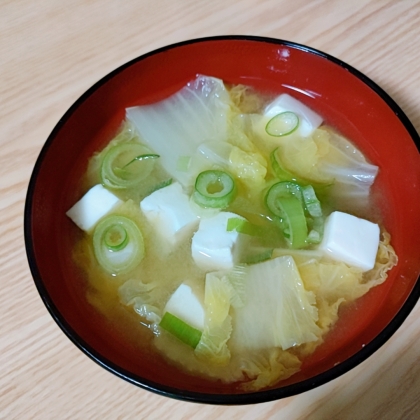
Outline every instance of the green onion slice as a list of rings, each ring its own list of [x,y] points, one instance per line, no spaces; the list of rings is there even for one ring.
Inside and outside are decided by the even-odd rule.
[[[318,244],[322,241],[324,228],[324,219],[322,216],[320,217],[307,218],[308,227],[310,231],[306,240],[308,244]]]
[[[250,255],[245,258],[243,262],[243,263],[247,265],[251,265],[266,261],[272,258],[273,250],[274,249],[268,249],[254,255]]]
[[[294,182],[283,181],[275,184],[269,189],[267,193],[265,198],[267,207],[274,215],[278,217],[282,217],[283,215],[282,209],[278,206],[278,198],[286,198],[292,196],[298,199],[303,207],[303,200],[302,193],[300,185]]]
[[[195,190],[193,194],[193,198],[196,203],[202,207],[207,208],[218,208],[222,209],[227,207],[234,199],[236,191],[236,185],[231,175],[223,171],[217,170],[209,170],[202,172],[196,177]]]
[[[128,243],[128,234],[125,228],[120,224],[115,224],[106,228],[104,235],[104,242],[107,248],[112,251],[119,251],[125,248]]]
[[[101,168],[101,177],[103,185],[110,188],[121,189],[131,188],[136,186],[148,176],[152,171],[154,167],[155,161],[160,156],[150,152],[148,148],[138,143],[129,142],[125,143],[121,143],[111,148],[106,154],[103,160]]]
[[[129,272],[135,268],[142,260],[144,256],[144,243],[142,234],[136,223],[126,217],[118,215],[112,215],[106,217],[96,225],[93,235],[93,247],[95,256],[98,262],[103,269],[110,274],[116,275]]]
[[[306,238],[307,243],[312,244],[319,244],[321,241],[321,236],[319,232],[315,230],[311,230],[308,235],[307,240]]]
[[[301,203],[296,197],[290,197],[286,198],[280,198],[278,201],[279,208],[281,208],[282,216],[282,220],[284,228],[283,233],[291,248],[297,249],[305,246],[308,232],[306,221]]]
[[[140,161],[148,159],[156,159],[160,157],[159,155],[155,154],[143,154],[133,158],[133,159],[126,164],[124,165],[122,169],[126,169],[128,166],[137,161]]]
[[[306,240],[308,233],[307,223],[304,212],[301,188],[297,183],[291,182],[279,182],[271,187],[267,193],[265,199],[267,208],[279,219],[284,236],[289,244],[290,248],[300,248],[306,245]]]
[[[265,128],[266,131],[270,136],[279,137],[285,136],[290,134],[296,130],[299,124],[299,118],[294,112],[286,111],[278,114],[269,120]]]
[[[315,193],[314,188],[310,185],[308,185],[301,188],[303,198],[306,209],[311,216],[316,217],[321,217],[322,215],[322,210],[320,202],[317,197]]]
[[[280,247],[284,242],[284,236],[279,225],[279,220],[275,219],[274,221],[272,217],[263,216],[265,218],[261,218],[257,224],[253,223],[239,217],[233,217],[228,219],[226,229],[228,231],[236,231],[242,234],[258,238],[259,243],[268,248]],[[255,217],[255,214],[250,216]]]
[[[227,222],[227,226],[226,231],[236,231],[240,233],[252,236],[261,236],[265,233],[265,229],[259,226],[255,225],[244,219],[240,218],[232,217],[234,218],[229,218]]]
[[[173,335],[186,344],[190,346],[195,349],[197,346],[201,338],[202,332],[186,323],[174,315],[168,312],[166,312],[158,325]]]

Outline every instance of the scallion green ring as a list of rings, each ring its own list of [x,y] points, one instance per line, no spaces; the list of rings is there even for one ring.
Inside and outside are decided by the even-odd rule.
[[[202,172],[196,177],[195,190],[193,194],[193,198],[196,203],[205,208],[218,208],[222,209],[227,207],[234,199],[236,191],[236,187],[234,179],[226,172],[218,170],[209,170]]]
[[[101,176],[102,184],[106,187],[116,189],[125,189],[135,187],[147,177],[152,172],[154,165],[154,161],[160,156],[151,153],[147,147],[139,143],[129,142],[125,143],[121,143],[113,147],[108,151],[103,159],[101,169]],[[137,161],[141,161],[141,165],[139,169],[133,172],[133,164]]]
[[[290,134],[294,132],[298,128],[299,124],[299,119],[298,115],[290,111],[286,111],[278,114],[271,118],[266,125],[265,129],[267,133],[271,136],[276,137],[282,137]]]
[[[93,248],[96,259],[102,268],[108,273],[112,275],[116,275],[129,272],[136,268],[142,260],[144,256],[144,243],[142,234],[136,223],[132,220],[124,216],[118,215],[110,215],[101,220],[95,227],[93,235]],[[109,232],[122,233],[123,237],[121,240],[110,240]]]

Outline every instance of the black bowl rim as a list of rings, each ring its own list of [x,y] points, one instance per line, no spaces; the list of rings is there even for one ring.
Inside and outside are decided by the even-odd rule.
[[[36,161],[29,183],[26,197],[24,213],[24,235],[26,252],[31,273],[38,291],[47,309],[54,320],[71,341],[84,353],[99,365],[121,378],[135,385],[159,395],[190,402],[223,405],[241,405],[261,403],[281,399],[302,393],[320,386],[337,378],[363,362],[382,346],[397,330],[402,324],[416,304],[420,297],[420,275],[417,280],[414,288],[397,314],[387,326],[369,343],[348,359],[328,370],[312,378],[280,388],[241,394],[209,394],[182,390],[162,385],[135,375],[121,368],[105,358],[78,336],[58,311],[43,282],[36,262],[31,233],[32,229],[31,220],[33,195],[38,174],[40,170],[44,159],[56,135],[78,107],[82,103],[106,82],[128,67],[148,57],[172,49],[191,44],[212,41],[249,41],[267,43],[285,46],[319,56],[346,69],[369,87],[381,97],[402,123],[420,152],[420,138],[413,125],[403,111],[389,95],[373,81],[355,68],[336,58],[319,50],[295,42],[279,39],[247,35],[222,35],[192,39],[168,45],[142,55],[126,63],[109,73],[97,82],[77,99],[58,122],[44,144]]]

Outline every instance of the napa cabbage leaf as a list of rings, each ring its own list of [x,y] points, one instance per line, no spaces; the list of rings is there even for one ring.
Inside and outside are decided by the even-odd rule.
[[[140,135],[142,142],[148,146],[156,153],[160,155],[163,168],[175,179],[185,186],[190,186],[197,175],[188,170],[179,170],[179,161],[195,154],[198,146],[203,143],[211,141],[226,141],[228,134],[228,120],[231,107],[231,99],[221,79],[199,75],[183,88],[168,98],[153,104],[127,108],[126,113],[127,119],[133,123]]]
[[[230,156],[229,156],[231,172],[239,179],[243,181],[248,188],[252,189],[256,189],[260,191],[263,188],[267,171],[267,164],[262,155],[257,152],[245,152],[237,147],[233,147]]]
[[[287,351],[284,351],[278,347],[276,348],[266,349],[261,351],[249,354],[241,359],[241,370],[250,380],[243,382],[240,386],[241,389],[248,392],[256,391],[273,385],[281,380],[285,380],[300,370],[301,362],[297,356]]]
[[[252,140],[247,135],[245,132],[246,127],[239,114],[229,119],[227,141],[209,141],[199,145],[196,152],[192,157],[190,167],[190,171],[194,173],[198,173],[208,169],[221,168],[231,173],[237,179],[241,180],[244,185],[250,190],[260,190],[264,188],[267,171],[267,162]]]
[[[318,316],[318,311],[315,305],[315,296],[312,292],[305,289],[296,265],[292,257],[288,256],[283,256],[250,266],[244,280],[245,303],[243,307],[235,308],[233,315],[233,330],[231,339],[229,343],[233,348],[253,350],[276,347],[280,347],[284,350],[306,342],[315,341],[319,338],[321,331],[317,324]]]
[[[144,319],[143,325],[147,326],[150,329],[156,334],[158,333],[158,326],[163,316],[161,309],[156,306],[156,296],[155,294],[157,283],[143,283],[141,280],[131,279],[121,285],[118,290],[119,297],[121,303],[128,306],[132,306],[135,312]]]
[[[232,330],[231,316],[229,314],[232,291],[227,282],[223,280],[223,276],[219,276],[215,273],[207,273],[205,283],[205,295],[204,299],[205,311],[205,324],[200,341],[195,350],[196,355],[204,359],[213,364],[228,364],[230,357],[230,352],[227,343],[230,337]]]
[[[351,200],[357,199],[366,204],[370,193],[370,188],[376,178],[379,168],[367,162],[362,153],[343,137],[330,129],[321,128],[316,130],[311,137],[296,137],[283,142],[279,149],[279,155],[282,162],[289,171],[310,182],[318,184],[330,184],[329,193],[333,197]]]

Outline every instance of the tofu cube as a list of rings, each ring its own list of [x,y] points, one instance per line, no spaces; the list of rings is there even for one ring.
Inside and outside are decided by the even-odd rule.
[[[363,271],[368,271],[374,267],[376,256],[378,249],[380,237],[380,230],[378,225],[368,221],[343,212],[335,211],[326,219],[323,239],[319,247],[325,254],[332,259],[343,262],[351,266],[357,267]]]
[[[67,211],[66,215],[81,229],[85,231],[90,231],[102,217],[109,213],[113,209],[122,202],[119,198],[105,188],[100,184],[98,184],[93,187],[77,202]]]
[[[201,268],[208,271],[227,270],[233,268],[236,262],[237,246],[239,237],[239,233],[235,231],[227,231],[227,223],[229,218],[238,218],[239,216],[233,213],[227,212],[221,212],[216,215],[208,218],[201,219],[198,230],[194,235],[192,239],[192,256],[196,264]]]
[[[154,192],[141,201],[140,207],[149,222],[160,236],[164,240],[170,245],[174,245],[196,229],[199,221],[198,217],[192,210],[189,201],[189,196],[183,192],[182,185],[176,182],[168,186]]]
[[[205,315],[204,304],[193,291],[189,285],[181,284],[169,299],[165,307],[164,312],[168,312],[177,317],[189,325],[201,331],[204,329]]]
[[[321,116],[316,113],[311,109],[295,98],[287,94],[282,94],[267,106],[264,112],[264,116],[271,118],[280,113],[290,111],[298,115],[300,121],[299,123],[298,132],[304,137],[309,136],[314,130],[320,126],[323,120]]]

